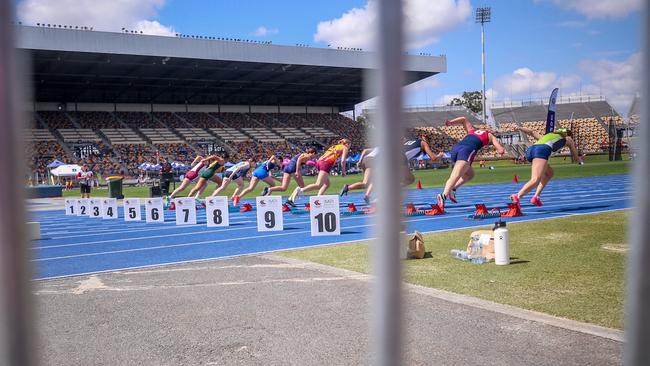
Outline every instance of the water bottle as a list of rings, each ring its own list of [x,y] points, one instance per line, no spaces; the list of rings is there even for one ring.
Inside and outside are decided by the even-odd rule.
[[[450,253],[452,257],[452,258],[457,259],[464,261],[467,261],[469,257],[467,251],[465,251],[457,249],[452,249]]]
[[[476,264],[483,264],[487,262],[486,257],[482,256],[473,256],[471,259],[471,263]]]
[[[506,223],[500,220],[495,223],[493,231],[494,232],[495,260],[495,265],[506,265],[510,264],[509,249],[509,239],[508,230],[506,227]]]

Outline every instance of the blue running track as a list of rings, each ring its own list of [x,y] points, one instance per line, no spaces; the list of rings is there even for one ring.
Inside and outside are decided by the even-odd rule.
[[[31,211],[32,220],[41,221],[42,239],[34,242],[31,250],[36,279],[44,279],[158,265],[195,261],[362,240],[371,237],[371,221],[367,215],[341,216],[342,235],[335,237],[311,237],[308,216],[285,213],[284,222],[285,229],[281,232],[257,233],[255,212],[231,213],[230,220],[231,226],[227,228],[206,228],[205,210],[197,210],[198,225],[176,227],[173,210],[165,213],[165,224],[147,224],[143,222],[123,222],[123,213],[120,206],[120,219],[106,220],[64,215],[64,211]],[[507,219],[507,221],[527,221],[629,208],[632,189],[629,175],[614,175],[610,176],[552,180],[543,195],[545,206],[535,207],[522,199],[522,209],[525,216]],[[473,212],[475,203],[485,203],[489,207],[505,207],[509,196],[523,184],[508,183],[462,187],[458,194],[459,205],[448,204],[446,214],[439,216],[419,216],[404,218],[409,231],[430,232],[489,225],[493,220],[468,220],[467,216]],[[422,207],[434,202],[439,189],[409,190],[406,200]],[[349,202],[354,202],[358,208],[364,207],[361,193],[352,193],[341,199],[342,212]],[[301,198],[299,204],[307,203],[307,198]]]

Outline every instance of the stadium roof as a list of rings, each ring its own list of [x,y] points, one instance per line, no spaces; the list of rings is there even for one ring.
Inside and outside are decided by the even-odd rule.
[[[36,102],[75,102],[189,104],[333,106],[345,111],[362,100],[363,74],[372,68],[376,58],[369,52],[286,46],[241,42],[154,36],[38,27],[16,26],[18,49],[30,50],[33,66],[32,77]],[[406,60],[406,85],[446,70],[446,59],[442,57],[407,55]]]

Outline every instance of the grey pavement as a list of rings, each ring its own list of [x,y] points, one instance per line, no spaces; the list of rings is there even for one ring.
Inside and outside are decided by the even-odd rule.
[[[34,286],[39,340],[38,352],[43,365],[361,365],[371,363],[369,325],[370,276],[273,256],[251,256],[220,260],[35,282]],[[405,365],[602,365],[621,364],[622,332],[577,323],[471,298],[412,286],[405,286]]]

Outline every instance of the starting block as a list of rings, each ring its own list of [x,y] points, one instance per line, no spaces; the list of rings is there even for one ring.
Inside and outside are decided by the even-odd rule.
[[[519,204],[515,203],[508,203],[508,211],[504,213],[501,213],[501,217],[514,217],[523,216],[523,213]]]
[[[437,204],[432,204],[430,210],[426,210],[425,213],[426,216],[430,216],[441,215],[445,213],[443,208],[442,208]]]
[[[493,208],[488,211],[488,209],[485,204],[475,204],[476,209],[474,214],[468,216],[468,219],[478,220],[483,219],[498,218],[502,216],[502,214],[499,208]]]
[[[310,211],[310,203],[306,203],[305,205],[305,209],[306,211]]]
[[[282,212],[290,212],[292,211],[289,205],[285,203],[285,204],[282,205]]]
[[[374,214],[376,210],[376,207],[374,206],[369,206],[371,207],[367,207],[362,210],[364,213],[365,214]]]
[[[431,205],[431,209],[419,208],[415,207],[412,203],[408,203],[404,212],[404,215],[408,217],[413,216],[431,216],[440,215],[444,214],[444,210],[439,205],[435,204]]]
[[[362,215],[366,212],[357,210],[356,205],[353,203],[349,203],[347,207],[347,211],[340,213],[343,215],[349,216],[350,215]]]
[[[239,207],[239,212],[249,212],[253,211],[253,207],[250,203],[246,203],[242,205],[240,209]]]

